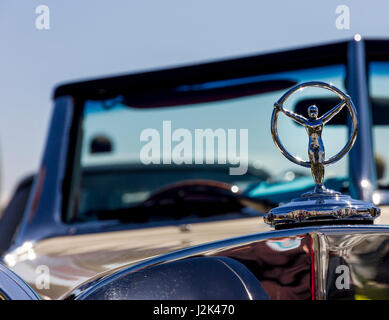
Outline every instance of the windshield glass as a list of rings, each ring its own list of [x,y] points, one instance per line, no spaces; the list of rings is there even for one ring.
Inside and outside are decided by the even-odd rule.
[[[313,187],[313,180],[309,169],[297,166],[284,158],[274,145],[270,132],[270,121],[274,103],[290,86],[268,90],[264,93],[247,89],[248,83],[252,88],[266,81],[283,81],[291,84],[316,80],[331,83],[344,91],[345,67],[338,65],[239,79],[235,79],[181,86],[171,89],[167,94],[157,92],[155,100],[144,94],[144,99],[123,95],[110,100],[101,101],[89,100],[85,102],[79,138],[80,151],[75,159],[78,177],[78,185],[70,220],[84,221],[98,219],[100,211],[107,215],[116,210],[131,208],[144,204],[152,196],[175,187],[179,183],[204,185],[219,182],[216,188],[228,190],[234,194],[265,201],[274,205],[288,200]],[[277,123],[281,140],[289,152],[307,161],[308,139],[306,130],[281,114]],[[323,138],[327,159],[337,153],[346,144],[348,131],[345,124],[327,125],[323,131]],[[335,98],[334,94],[319,88],[308,88],[292,96],[283,107],[299,112],[308,106],[309,99],[320,99]],[[348,177],[347,168],[347,156],[335,164],[326,168],[326,187],[347,192]],[[319,115],[323,113],[318,103]]]
[[[369,66],[369,88],[371,99],[373,130],[373,144],[378,184],[380,189],[389,189],[389,170],[386,168],[389,161],[389,150],[387,147],[387,142],[389,138],[389,62],[371,62]]]

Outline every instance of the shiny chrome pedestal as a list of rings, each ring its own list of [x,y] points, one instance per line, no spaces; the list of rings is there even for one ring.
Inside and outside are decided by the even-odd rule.
[[[312,193],[304,195],[285,204],[273,209],[264,217],[264,221],[277,229],[300,226],[301,222],[305,225],[314,224],[327,224],[331,223],[342,224],[364,224],[373,223],[374,219],[380,215],[380,209],[376,207],[371,203],[353,199],[349,196],[335,192],[321,193]]]

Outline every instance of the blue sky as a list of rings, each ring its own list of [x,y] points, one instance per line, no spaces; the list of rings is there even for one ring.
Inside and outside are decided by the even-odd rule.
[[[367,7],[365,1],[348,0],[330,1],[318,1],[300,0],[295,1],[275,0],[270,1],[202,0],[117,0],[113,1],[103,0],[64,1],[52,0],[0,0],[0,133],[2,172],[2,190],[4,198],[11,192],[18,180],[38,167],[47,131],[52,105],[51,96],[53,87],[57,84],[66,81],[149,69],[265,52],[281,49],[350,38],[356,33],[372,37],[389,38],[389,2],[371,0]],[[50,30],[36,30],[35,25],[35,8],[42,3],[50,8]],[[335,27],[336,7],[342,3],[350,7],[350,30],[339,30]]]

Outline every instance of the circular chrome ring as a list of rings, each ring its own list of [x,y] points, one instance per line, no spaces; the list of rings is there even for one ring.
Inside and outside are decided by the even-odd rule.
[[[298,90],[308,87],[317,87],[326,89],[334,93],[343,100],[347,107],[351,117],[352,123],[352,128],[350,136],[345,146],[335,155],[329,159],[324,161],[324,165],[328,165],[341,159],[353,146],[357,136],[358,127],[357,114],[355,107],[349,95],[346,94],[337,88],[327,83],[316,81],[312,81],[299,84],[291,88],[276,102],[272,115],[271,124],[271,131],[273,140],[280,152],[289,160],[298,165],[305,167],[311,167],[310,161],[304,161],[294,156],[288,152],[280,141],[277,128],[277,122],[279,110],[276,107],[278,105],[282,107],[286,100]]]

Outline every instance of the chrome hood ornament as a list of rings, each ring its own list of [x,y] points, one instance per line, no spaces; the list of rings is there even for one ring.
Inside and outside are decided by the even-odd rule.
[[[299,84],[288,90],[274,105],[271,122],[271,131],[274,142],[281,153],[290,161],[301,166],[311,168],[312,175],[316,186],[313,191],[304,194],[299,198],[295,199],[288,203],[273,209],[264,217],[265,222],[277,228],[286,227],[291,227],[303,224],[344,223],[371,223],[380,213],[380,209],[367,202],[355,200],[348,196],[332,190],[326,189],[324,183],[325,166],[338,161],[347,154],[354,144],[357,136],[358,128],[357,113],[350,96],[333,86],[323,82],[313,81]],[[335,107],[319,117],[319,108],[314,105],[308,106],[308,118],[283,108],[286,100],[294,93],[307,87],[317,87],[326,89],[336,94],[342,100]],[[294,156],[288,152],[280,141],[277,129],[277,121],[280,111],[305,128],[309,137],[308,150],[309,161],[304,161]],[[337,114],[346,106],[352,121],[352,129],[346,145],[335,155],[329,159],[325,160],[325,150],[321,136],[324,126]]]

